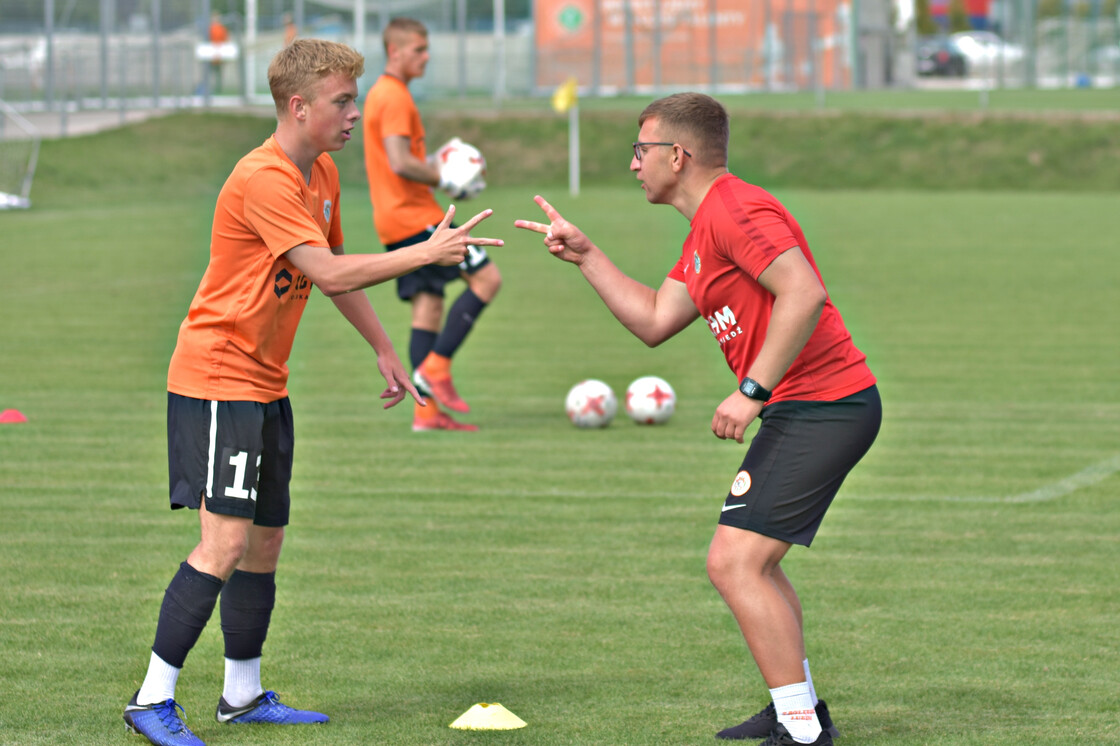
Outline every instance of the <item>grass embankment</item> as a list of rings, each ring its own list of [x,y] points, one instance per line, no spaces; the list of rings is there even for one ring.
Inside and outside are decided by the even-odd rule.
[[[899,113],[834,109],[822,111],[764,110],[732,105],[731,170],[768,188],[966,190],[1106,191],[1120,188],[1120,126],[1101,113],[1032,115],[1025,112],[979,113],[947,110]],[[175,197],[213,192],[237,159],[269,135],[274,125],[269,116],[184,112],[118,130],[44,144],[32,197],[38,206],[77,201]],[[568,184],[568,120],[549,111],[513,109],[496,115],[492,109],[444,114],[432,104],[427,112],[430,146],[456,135],[478,146],[487,157],[490,184],[543,189]],[[590,106],[581,116],[581,181],[586,186],[630,184],[629,145],[637,133],[636,116],[644,100],[607,108]],[[364,185],[360,131],[348,147],[335,155],[345,184]],[[159,158],[139,158],[135,154],[155,152]]]

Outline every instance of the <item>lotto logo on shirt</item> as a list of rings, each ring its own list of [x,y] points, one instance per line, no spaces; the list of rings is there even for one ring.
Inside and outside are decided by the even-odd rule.
[[[743,332],[734,313],[730,307],[725,305],[722,309],[707,317],[707,320],[714,335],[721,346],[726,342],[744,333]]]
[[[286,269],[282,268],[275,276],[274,291],[277,297],[282,302],[287,302],[293,300],[306,300],[309,296],[312,283],[302,274],[295,277]]]

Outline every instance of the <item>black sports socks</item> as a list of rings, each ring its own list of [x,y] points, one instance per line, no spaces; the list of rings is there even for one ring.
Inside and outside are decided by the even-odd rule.
[[[224,584],[218,577],[199,572],[184,561],[166,589],[159,616],[155,640],[152,649],[162,660],[177,668],[182,668],[188,654],[195,644],[208,621]]]
[[[221,626],[225,643],[225,657],[234,660],[247,660],[260,657],[268,630],[276,595],[275,573],[260,574],[235,570],[227,582],[221,594],[220,605]]]

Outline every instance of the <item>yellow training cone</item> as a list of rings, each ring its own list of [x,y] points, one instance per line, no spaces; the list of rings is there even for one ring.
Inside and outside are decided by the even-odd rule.
[[[527,723],[498,703],[480,703],[475,705],[450,724],[451,728],[467,730],[509,730],[525,727]]]

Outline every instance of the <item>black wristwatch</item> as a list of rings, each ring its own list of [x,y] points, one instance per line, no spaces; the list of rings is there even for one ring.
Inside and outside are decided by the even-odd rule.
[[[771,398],[772,392],[761,386],[758,382],[748,376],[740,383],[739,388],[740,392],[749,398],[763,402],[767,402]]]

